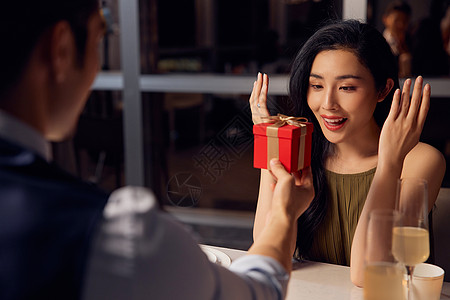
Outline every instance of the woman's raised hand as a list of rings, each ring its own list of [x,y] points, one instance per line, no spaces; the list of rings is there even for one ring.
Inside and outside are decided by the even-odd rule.
[[[267,74],[258,73],[257,78],[253,85],[252,93],[251,93],[249,101],[252,114],[252,119],[254,124],[262,123],[263,122],[261,117],[266,116],[270,116],[267,107],[267,100],[268,88],[269,80]]]
[[[426,119],[430,104],[431,87],[427,83],[423,88],[423,79],[420,75],[415,82],[412,95],[410,98],[411,79],[407,79],[404,83],[402,93],[399,89],[395,91],[391,108],[388,116],[381,132],[379,148],[379,160],[395,163],[402,163],[407,154],[417,145]]]

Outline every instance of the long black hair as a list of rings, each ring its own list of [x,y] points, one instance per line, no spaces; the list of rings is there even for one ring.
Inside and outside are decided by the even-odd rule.
[[[312,156],[311,165],[313,174],[315,193],[315,197],[306,212],[298,220],[297,255],[307,256],[312,244],[314,232],[326,214],[328,187],[325,175],[325,169],[324,164],[332,149],[332,145],[325,137],[316,118],[307,103],[307,92],[309,84],[309,78],[313,62],[318,53],[328,50],[347,50],[355,54],[361,64],[369,70],[374,78],[376,91],[382,92],[385,88],[388,78],[394,80],[394,86],[384,101],[378,103],[373,116],[381,128],[389,111],[395,89],[399,87],[398,80],[398,71],[395,58],[388,44],[380,32],[370,25],[354,20],[334,21],[315,32],[306,42],[300,50],[292,63],[289,86],[289,95],[295,111],[295,115],[307,117],[315,125],[312,140]]]

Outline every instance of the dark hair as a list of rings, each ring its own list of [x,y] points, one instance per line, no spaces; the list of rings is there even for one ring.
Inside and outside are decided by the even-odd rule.
[[[0,69],[0,95],[4,92],[19,80],[34,48],[37,42],[51,26],[62,20],[68,21],[74,34],[77,51],[77,61],[80,66],[84,58],[87,34],[87,23],[90,16],[99,8],[97,0],[23,0],[21,1],[3,1],[0,13],[0,36],[2,40],[2,45],[0,48],[1,71]]]
[[[399,87],[397,65],[395,59],[388,44],[380,32],[373,27],[355,20],[334,21],[320,29],[308,39],[298,53],[291,67],[289,87],[290,100],[295,108],[295,115],[306,117],[314,123],[312,159],[311,164],[314,179],[315,197],[307,211],[299,218],[298,225],[297,253],[306,256],[311,246],[314,232],[326,214],[328,189],[325,174],[324,164],[333,146],[324,136],[319,124],[307,103],[307,92],[309,84],[309,78],[313,62],[318,53],[328,50],[347,50],[356,55],[360,63],[370,71],[375,81],[375,88],[380,92],[384,89],[389,78],[393,79],[394,87],[384,101],[378,103],[374,113],[377,123],[381,128],[387,116],[395,89]]]
[[[407,2],[403,1],[391,1],[387,6],[384,12],[384,16],[386,16],[392,13],[393,12],[397,11],[405,13],[408,17],[411,16],[411,8],[409,4]]]

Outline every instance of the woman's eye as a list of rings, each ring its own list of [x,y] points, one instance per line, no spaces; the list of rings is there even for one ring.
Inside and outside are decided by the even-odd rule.
[[[352,91],[356,90],[356,87],[352,86],[344,86],[340,87],[341,90],[348,91]]]
[[[314,89],[319,89],[323,87],[320,85],[314,84],[310,84],[311,88]]]

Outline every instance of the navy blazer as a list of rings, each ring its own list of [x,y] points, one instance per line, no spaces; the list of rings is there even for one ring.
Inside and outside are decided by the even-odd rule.
[[[81,295],[83,280],[90,244],[97,225],[101,219],[103,210],[108,197],[106,193],[74,177],[30,151],[0,138],[0,299],[79,299]]]

